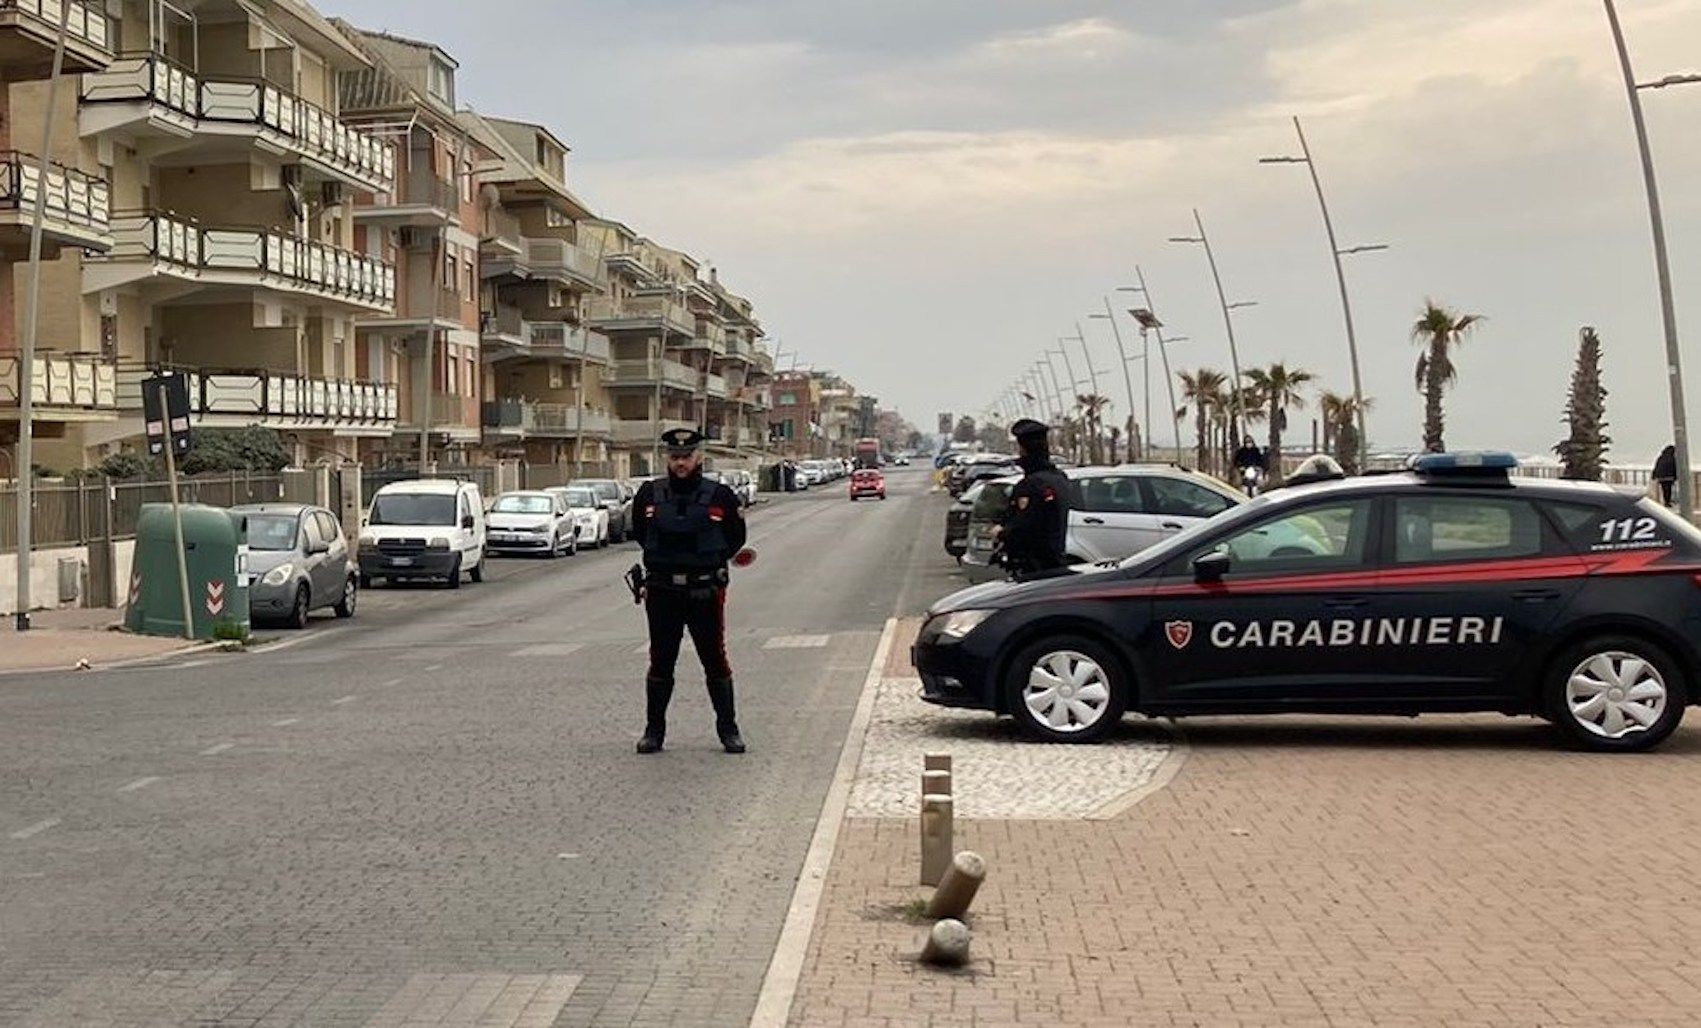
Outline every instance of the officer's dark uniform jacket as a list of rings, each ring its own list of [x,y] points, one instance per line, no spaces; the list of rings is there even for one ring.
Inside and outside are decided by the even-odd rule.
[[[1018,573],[1029,573],[1065,566],[1069,503],[1069,483],[1066,475],[1045,457],[1024,456],[1018,462],[1026,474],[1011,490],[1000,537],[1008,566]]]
[[[680,480],[667,476],[644,483],[634,498],[632,535],[643,549],[647,583],[652,588],[710,588],[727,583],[727,562],[745,545],[747,532],[744,520],[738,514],[739,500],[729,487],[698,474]]]

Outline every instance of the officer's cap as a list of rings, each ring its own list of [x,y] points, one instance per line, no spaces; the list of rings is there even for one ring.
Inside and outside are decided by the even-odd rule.
[[[691,453],[697,450],[703,440],[702,434],[694,429],[684,427],[671,429],[661,435],[660,439],[662,444],[668,451],[670,455],[683,455]]]
[[[1045,436],[1049,431],[1049,427],[1042,422],[1029,418],[1022,418],[1013,423],[1010,429],[1012,436],[1019,439],[1034,436]]]

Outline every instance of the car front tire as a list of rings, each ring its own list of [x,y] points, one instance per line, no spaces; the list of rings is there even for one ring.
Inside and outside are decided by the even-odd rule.
[[[484,580],[484,564],[482,555],[480,559],[470,570],[468,576],[471,582],[476,583],[482,583]]]
[[[1580,748],[1608,752],[1631,752],[1652,749],[1677,729],[1687,706],[1689,690],[1679,666],[1662,648],[1634,636],[1602,635],[1580,641],[1562,650],[1549,665],[1543,695],[1546,715],[1569,743]]]
[[[309,622],[310,602],[310,594],[308,585],[304,583],[298,587],[290,614],[286,623],[289,627],[297,630],[306,628]]]
[[[1006,707],[1028,735],[1042,741],[1064,743],[1090,743],[1099,741],[1121,721],[1131,690],[1125,674],[1111,649],[1093,639],[1076,635],[1057,635],[1034,641],[1019,651],[1009,667],[1006,679]]]
[[[462,571],[460,558],[457,556],[453,565],[445,581],[445,586],[450,589],[459,589],[461,586],[461,579]]]

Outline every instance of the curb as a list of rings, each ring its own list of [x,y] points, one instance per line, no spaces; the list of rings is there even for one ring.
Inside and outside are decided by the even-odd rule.
[[[1086,814],[1082,819],[1089,822],[1111,820],[1119,817],[1149,797],[1167,788],[1180,772],[1190,753],[1190,746],[1180,725],[1172,719],[1161,724],[1172,738],[1170,751],[1152,778],[1142,785],[1108,801]]]
[[[223,645],[223,641],[213,640],[158,654],[130,658],[109,662],[91,662],[88,673],[112,670],[120,670],[156,662],[164,667],[179,660],[219,651]],[[73,666],[54,665],[26,668],[0,669],[0,678],[61,673],[83,670]]]
[[[840,758],[800,872],[788,911],[749,1024],[751,1028],[782,1028],[786,1025],[802,973],[824,887],[858,767],[879,686],[893,645],[899,618],[888,617],[866,677]]]

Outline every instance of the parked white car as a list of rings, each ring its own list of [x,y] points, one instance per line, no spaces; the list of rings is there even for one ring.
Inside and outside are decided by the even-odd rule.
[[[546,491],[560,498],[567,508],[568,517],[572,524],[575,545],[596,548],[606,546],[610,538],[609,511],[603,506],[598,495],[591,488],[578,486],[551,487]]]
[[[368,587],[374,579],[395,580],[439,579],[450,588],[459,588],[463,573],[476,583],[483,580],[486,539],[485,506],[477,483],[452,479],[420,479],[392,483],[379,489],[373,498],[357,543],[361,587]]]
[[[1123,559],[1243,502],[1245,498],[1224,484],[1201,474],[1166,465],[1128,465],[1070,469],[1065,472],[1073,487],[1066,548],[1070,564]],[[985,482],[971,514],[966,551],[961,562],[972,582],[1002,577],[1003,570],[988,563],[995,546],[991,531],[1007,505],[1009,492],[1021,476],[1010,476]]]
[[[574,555],[578,548],[578,540],[564,497],[542,489],[502,493],[495,500],[487,517],[487,546],[493,552],[513,552],[540,553],[552,559],[563,554]]]

